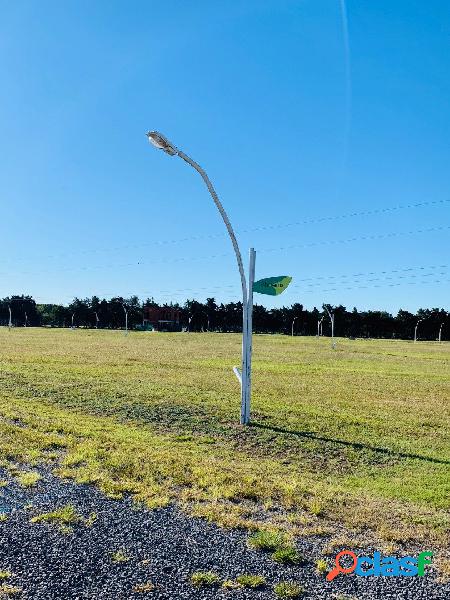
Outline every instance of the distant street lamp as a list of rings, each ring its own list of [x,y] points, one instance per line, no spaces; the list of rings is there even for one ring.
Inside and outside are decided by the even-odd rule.
[[[122,305],[125,315],[125,335],[128,335],[128,312],[125,306],[126,305]]]
[[[414,332],[414,344],[417,340],[417,331],[419,323],[423,321],[423,319],[419,319],[416,324]]]
[[[95,328],[98,329],[99,318],[97,313],[95,310],[94,315],[95,313],[96,323]]]
[[[173,144],[163,135],[156,131],[149,131],[147,135],[149,142],[171,156],[178,156],[198,172],[204,181],[213,200],[222,218],[233,246],[240,276],[242,291],[243,317],[242,367],[240,376],[241,386],[241,413],[240,420],[241,424],[248,424],[250,419],[251,370],[251,337],[252,331],[250,302],[252,306],[253,297],[252,284],[248,290],[240,249],[230,221],[221,203],[213,186],[206,173],[199,165]],[[251,252],[251,266],[250,270],[254,272],[255,251]]]
[[[11,307],[12,306],[8,305],[9,313],[9,317],[8,328],[11,329],[12,327],[12,314]]]
[[[324,317],[323,315],[322,317],[319,321],[318,319],[318,330],[317,337],[319,338],[322,334],[322,325]]]
[[[298,317],[297,315],[296,318],[295,316],[292,322],[291,329],[291,335],[293,338],[294,334],[294,325],[295,321],[299,318]]]
[[[24,314],[25,316],[25,322],[24,326],[27,327],[27,323],[28,319],[26,311]]]
[[[439,344],[441,341],[441,336],[442,330],[444,323],[441,323],[439,330],[438,338]]]
[[[331,322],[332,345],[332,348],[335,349],[336,345],[334,339],[334,313],[331,313],[326,305],[323,305],[323,307],[327,312]]]
[[[74,321],[75,311],[72,315],[71,320],[71,328],[74,329]]]

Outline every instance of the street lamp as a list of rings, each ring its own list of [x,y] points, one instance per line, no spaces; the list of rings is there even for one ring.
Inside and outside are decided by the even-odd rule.
[[[416,324],[414,332],[414,344],[417,340],[417,331],[419,323],[423,321],[423,319],[419,319]]]
[[[25,321],[24,326],[27,327],[27,323],[28,319],[26,311],[24,314],[25,316]]]
[[[96,323],[95,328],[98,329],[99,318],[97,313],[95,310],[94,315],[95,313]]]
[[[319,321],[318,319],[318,328],[317,337],[319,338],[321,336],[322,332],[322,324],[324,317],[323,315],[322,317]]]
[[[441,323],[439,331],[438,338],[439,344],[441,341],[441,336],[442,330],[444,323]]]
[[[334,334],[334,313],[331,313],[327,306],[324,303],[323,307],[327,312],[331,322],[332,343],[332,348],[335,349]]]
[[[74,329],[74,321],[75,311],[72,315],[71,320],[71,328]]]
[[[182,159],[199,173],[205,183],[212,198],[222,218],[233,246],[240,276],[241,281],[243,305],[243,332],[242,355],[242,368],[240,377],[241,385],[241,415],[240,420],[241,424],[248,424],[250,419],[251,362],[251,335],[252,331],[250,303],[252,303],[252,287],[250,284],[248,292],[241,253],[232,226],[212,184],[206,173],[199,165],[173,144],[163,135],[156,131],[149,131],[147,134],[148,139],[151,144],[171,156],[178,156]],[[253,260],[253,272],[254,266],[255,253],[251,251],[251,266]]]
[[[12,314],[11,307],[12,306],[8,305],[9,313],[9,317],[8,328],[11,329],[12,327]]]
[[[297,315],[296,318],[295,316],[292,322],[291,331],[291,335],[294,336],[294,325],[295,321],[299,318],[298,317]]]
[[[128,335],[128,312],[125,306],[126,305],[122,305],[125,315],[125,335]]]

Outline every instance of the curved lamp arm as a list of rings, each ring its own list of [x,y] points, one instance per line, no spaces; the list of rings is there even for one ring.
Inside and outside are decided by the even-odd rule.
[[[150,131],[146,134],[149,140],[155,147],[162,150],[171,156],[178,156],[181,158],[198,172],[204,181],[217,208],[224,222],[233,246],[237,261],[240,275],[242,288],[244,309],[247,303],[247,286],[241,253],[232,226],[224,208],[209,178],[203,168],[186,154],[180,150],[162,134],[157,131]]]
[[[178,149],[177,155],[195,169],[200,175],[204,181],[223,220],[233,245],[238,265],[241,281],[243,297],[247,299],[247,287],[242,258],[235,234],[226,212],[210,180],[202,167],[183,152]]]

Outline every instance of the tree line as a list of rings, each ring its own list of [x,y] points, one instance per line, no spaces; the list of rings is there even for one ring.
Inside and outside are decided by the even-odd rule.
[[[141,301],[136,295],[129,298],[116,297],[108,300],[97,297],[83,299],[75,298],[69,305],[36,303],[32,297],[23,295],[0,298],[0,325],[4,325],[21,326],[72,327],[118,329],[125,328],[125,309],[128,317],[128,327],[133,330],[143,324],[145,306],[165,308],[170,307],[179,310],[181,325],[190,331],[238,332],[242,330],[242,302],[218,303],[214,298],[209,298],[203,303],[193,299],[182,304],[169,304],[159,305],[151,298]],[[360,311],[355,308],[348,310],[342,305],[334,306],[326,305],[334,315],[335,335],[341,337],[351,337],[413,339],[416,323],[421,320],[418,330],[418,340],[436,340],[442,325],[442,340],[450,339],[450,316],[443,308],[419,309],[416,314],[400,309],[395,316],[385,311]],[[302,304],[295,303],[288,307],[268,309],[260,305],[254,305],[253,328],[255,333],[276,333],[302,335],[318,335],[318,323],[322,320],[322,335],[331,335],[330,320],[324,306],[310,310],[305,309]]]

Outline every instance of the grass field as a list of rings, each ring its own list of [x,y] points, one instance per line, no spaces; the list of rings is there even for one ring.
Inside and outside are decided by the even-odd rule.
[[[156,334],[97,331],[0,328],[0,449],[3,464],[34,464],[43,460],[59,460],[57,473],[95,484],[115,497],[127,491],[154,507],[176,500],[193,514],[203,515],[223,525],[255,527],[263,521],[302,535],[324,534],[373,536],[391,544],[403,543],[445,546],[449,531],[450,401],[450,344],[339,340],[336,352],[331,350],[327,339],[279,336],[254,336],[253,426],[244,429],[239,426],[239,387],[231,368],[239,362],[240,336],[224,334]]]

